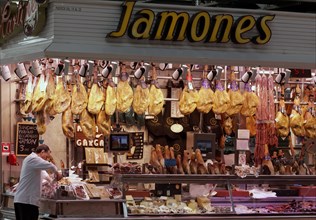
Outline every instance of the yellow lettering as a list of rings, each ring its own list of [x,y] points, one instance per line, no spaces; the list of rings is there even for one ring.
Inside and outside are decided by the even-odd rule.
[[[181,41],[185,39],[185,34],[186,30],[189,20],[189,14],[185,12],[178,13],[174,12],[162,12],[157,15],[157,21],[154,30],[155,35],[153,39],[158,40],[176,40]]]
[[[107,37],[116,37],[116,38],[124,36],[127,30],[128,25],[133,11],[134,6],[136,2],[134,1],[126,1],[123,5],[123,11],[120,20],[117,30],[112,32],[107,35]]]
[[[129,29],[129,35],[131,38],[142,39],[146,39],[150,38],[150,33],[152,25],[154,21],[155,15],[153,11],[146,9],[140,11],[135,15],[141,16],[141,17],[134,20]]]
[[[211,42],[218,42],[225,43],[229,42],[230,38],[231,29],[234,21],[233,15],[226,15],[217,15],[212,17],[212,28],[209,40],[206,41]]]
[[[268,21],[272,21],[274,19],[275,15],[271,15],[267,16],[263,16],[257,19],[256,26],[258,30],[259,34],[259,36],[257,36],[253,37],[252,41],[256,44],[265,44],[269,42],[272,36],[272,32],[267,23]]]
[[[255,19],[253,16],[247,15],[245,16],[243,16],[238,19],[237,20],[233,28],[234,30],[232,34],[232,40],[234,43],[245,44],[249,42],[250,42],[250,38],[244,37],[242,35],[247,32],[251,30],[255,25]]]
[[[210,25],[210,17],[208,13],[204,11],[202,12],[200,12],[194,15],[191,20],[191,27],[190,34],[188,37],[189,41],[193,42],[197,42],[201,41],[207,36]]]
[[[107,37],[119,38],[124,36],[126,32],[129,37],[133,39],[145,39],[171,41],[183,41],[187,39],[191,42],[199,42],[203,41],[207,43],[227,43],[231,41],[236,44],[245,44],[251,42],[255,44],[265,44],[269,42],[272,36],[272,32],[268,23],[274,19],[275,15],[262,16],[257,19],[251,15],[244,15],[235,20],[233,16],[229,14],[217,14],[211,17],[207,11],[201,11],[197,12],[191,17],[188,12],[165,11],[161,11],[155,14],[155,12],[149,9],[143,9],[133,13],[136,2],[136,0],[126,0],[122,7],[122,12],[117,30],[107,34]],[[256,27],[257,31],[255,33],[254,27]],[[10,27],[9,23],[6,28]]]

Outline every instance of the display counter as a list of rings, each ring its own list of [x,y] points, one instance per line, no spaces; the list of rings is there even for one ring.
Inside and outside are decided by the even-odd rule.
[[[243,178],[233,175],[168,175],[158,174],[154,175],[140,174],[118,174],[117,176],[124,185],[123,193],[124,197],[121,199],[90,199],[86,200],[72,199],[41,199],[40,213],[46,218],[51,219],[157,219],[255,219],[316,219],[316,213],[315,176],[311,175],[295,176],[286,175],[282,176],[275,176],[261,175],[257,177],[251,175]],[[130,195],[129,191],[133,191],[134,187],[147,183],[152,184],[157,188],[157,184],[165,184],[166,188],[168,184],[180,184],[181,190],[176,193],[172,192],[169,196],[161,195],[160,198],[165,197],[171,198],[177,194],[181,194],[181,202],[187,202],[192,200],[199,201],[191,193],[190,187],[193,185],[200,185],[211,184],[215,186],[211,191],[217,192],[206,197],[213,211],[207,212],[183,213],[169,212],[159,213],[133,212],[129,201],[126,195]],[[3,194],[4,206],[1,211],[4,217],[8,219],[14,219],[13,196],[8,194]],[[274,197],[256,198],[247,191],[255,186],[264,187],[269,191],[273,191],[278,194]],[[157,198],[155,190],[146,189],[151,197],[146,198],[153,201]],[[135,204],[139,204],[145,197],[133,195]],[[246,212],[240,210],[240,208],[247,208]],[[305,204],[309,204],[308,209],[304,208]],[[134,205],[139,209],[140,205]],[[297,195],[292,193],[297,191]]]
[[[276,176],[261,175],[257,177],[252,175],[243,178],[233,175],[130,175],[121,175],[121,181],[127,186],[142,183],[149,183],[162,184],[162,186],[171,190],[162,193],[160,199],[157,195],[157,190],[152,191],[153,195],[150,199],[145,199],[140,203],[133,201],[126,201],[125,217],[140,217],[145,215],[157,217],[163,215],[170,217],[185,218],[189,216],[196,218],[212,218],[219,219],[222,217],[226,219],[252,218],[265,219],[267,218],[272,219],[292,218],[296,219],[315,218],[316,214],[316,193],[314,185],[315,181],[315,176],[311,175],[295,176],[290,175]],[[204,190],[203,186],[208,184],[212,186],[210,195],[205,196],[199,195],[198,190]],[[169,186],[176,183],[182,187],[180,193]],[[192,208],[192,200],[198,208],[190,210],[186,207]],[[204,201],[199,203],[199,198],[203,197]],[[254,194],[257,193],[253,189],[259,190],[260,194]],[[181,194],[178,200],[176,194]],[[169,197],[162,201],[164,196]],[[159,203],[159,207],[155,206]],[[160,208],[164,206],[163,210]]]
[[[113,199],[100,199],[78,200],[63,200],[45,199],[41,199],[41,212],[46,213],[59,218],[76,218],[81,217],[79,218],[96,217],[113,217],[122,215],[122,209],[121,207],[123,200]]]
[[[40,212],[42,217],[54,219],[67,218],[78,218],[85,219],[90,218],[107,218],[111,219],[122,216],[122,204],[125,200],[115,199],[100,199],[78,200],[73,199],[71,200],[45,199],[40,199]],[[13,195],[3,194],[3,207],[0,211],[5,219],[15,219],[13,200]]]

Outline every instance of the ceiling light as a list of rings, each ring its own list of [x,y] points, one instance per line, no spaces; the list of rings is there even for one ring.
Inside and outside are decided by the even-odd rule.
[[[26,69],[24,63],[19,63],[18,62],[17,67],[14,72],[15,72],[17,76],[21,79],[25,78],[27,75]]]
[[[8,81],[11,77],[11,73],[9,67],[6,65],[3,65],[1,70],[0,68],[0,72],[2,76],[2,78],[6,81]]]

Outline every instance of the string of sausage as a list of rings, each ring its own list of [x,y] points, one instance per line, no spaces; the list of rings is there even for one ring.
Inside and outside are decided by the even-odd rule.
[[[256,164],[260,164],[265,155],[264,149],[267,142],[267,124],[265,123],[259,124],[261,123],[257,123],[256,126],[257,131],[256,134],[256,142],[254,154],[255,159],[256,163]]]
[[[274,121],[276,116],[274,101],[274,81],[272,76],[271,74],[268,78],[268,94],[269,92],[268,97],[269,101],[268,110],[269,111],[268,114],[268,120],[270,121]]]
[[[261,120],[268,120],[268,81],[266,75],[263,75],[262,77],[261,91],[261,95],[260,100],[262,104],[261,105]]]
[[[276,133],[275,123],[274,122],[276,115],[274,101],[274,80],[272,76],[270,75],[268,78],[268,118],[269,122],[268,135],[268,143],[270,146],[274,146],[278,147],[278,139]]]
[[[260,164],[261,160],[264,156],[264,148],[265,130],[265,125],[261,123],[263,116],[262,108],[263,104],[263,103],[261,100],[262,96],[262,92],[264,92],[263,88],[261,87],[263,86],[262,82],[262,78],[260,74],[258,74],[255,79],[256,91],[256,93],[260,100],[258,107],[257,105],[256,113],[256,117],[257,121],[256,126],[256,134],[255,149],[254,153],[255,161],[257,165]]]
[[[256,93],[259,98],[261,97],[262,89],[261,90],[262,84],[262,78],[260,74],[259,74],[255,77]],[[262,109],[261,105],[262,105],[261,99],[260,101],[257,108],[256,113],[256,119],[261,121],[262,119]]]

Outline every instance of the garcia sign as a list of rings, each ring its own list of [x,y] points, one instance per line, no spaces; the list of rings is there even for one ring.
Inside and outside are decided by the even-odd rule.
[[[25,35],[30,36],[34,36],[38,34],[43,29],[46,20],[45,11],[47,4],[46,0],[36,0],[22,1],[22,0],[17,3],[12,1],[8,1],[0,7],[0,46],[15,35],[21,32],[24,30]]]
[[[136,1],[134,0],[128,0],[121,6],[123,8],[119,24],[116,31],[110,33],[105,37],[112,38],[118,38],[122,37],[127,33],[128,36],[133,39],[145,39],[171,41],[182,41],[187,39],[191,42],[220,43],[227,43],[230,41],[237,44],[245,44],[250,42],[262,45],[268,43],[272,36],[272,32],[268,24],[268,23],[274,19],[275,15],[268,15],[257,18],[251,15],[245,15],[240,17],[235,20],[233,16],[229,14],[218,14],[211,16],[207,11],[201,11],[196,13],[191,16],[186,12],[162,11],[156,14],[151,9],[143,9],[136,12],[134,18],[132,19],[133,12]],[[258,31],[251,31],[256,29]]]

